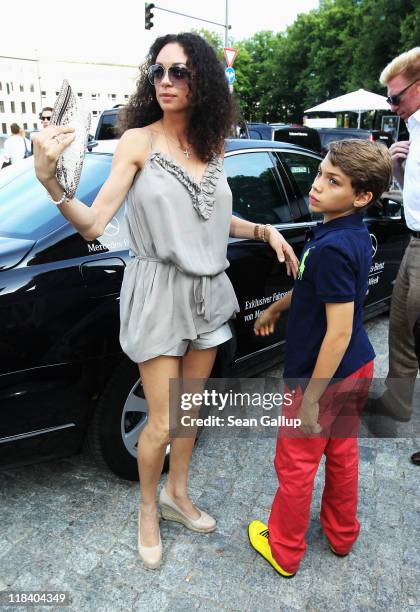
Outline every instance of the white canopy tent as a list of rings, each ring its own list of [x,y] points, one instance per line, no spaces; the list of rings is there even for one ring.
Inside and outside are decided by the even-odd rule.
[[[390,110],[390,106],[386,101],[386,97],[361,89],[335,98],[334,98],[309,109],[305,109],[305,113],[321,111],[334,113],[347,111],[358,112],[358,126],[360,129],[361,123],[361,116],[363,112],[374,110]]]

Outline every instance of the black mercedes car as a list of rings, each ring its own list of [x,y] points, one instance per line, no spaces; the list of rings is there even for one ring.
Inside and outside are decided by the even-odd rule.
[[[9,167],[0,173],[0,466],[7,466],[77,453],[87,440],[94,455],[122,478],[137,479],[136,442],[147,417],[147,409],[137,366],[122,353],[119,343],[119,293],[125,265],[129,256],[123,205],[108,225],[103,236],[93,241],[84,241],[50,201],[34,174],[33,159],[29,158],[19,168]],[[225,169],[232,192],[234,213],[250,221],[277,226],[299,255],[304,243],[306,231],[318,221],[308,210],[308,192],[321,158],[315,153],[293,145],[270,141],[230,140],[226,145]],[[233,337],[219,352],[213,376],[254,374],[280,360],[284,342],[286,316],[281,318],[274,335],[259,338],[253,334],[253,323],[259,312],[291,288],[293,282],[271,248],[265,243],[233,238],[228,245],[229,275],[237,294],[241,311],[232,323]],[[393,284],[408,236],[399,199],[389,197],[367,211],[365,220],[372,237],[373,259],[365,310],[367,318],[388,309]],[[77,196],[89,206],[110,172],[112,153],[87,153]]]

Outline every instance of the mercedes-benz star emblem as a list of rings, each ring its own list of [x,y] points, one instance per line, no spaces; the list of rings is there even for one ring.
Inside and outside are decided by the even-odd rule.
[[[370,233],[371,240],[372,244],[372,258],[374,258],[377,252],[378,246],[378,244],[376,236],[374,234]]]
[[[115,216],[108,224],[105,229],[104,234],[108,236],[115,236],[119,233],[119,229],[120,225],[118,220]]]

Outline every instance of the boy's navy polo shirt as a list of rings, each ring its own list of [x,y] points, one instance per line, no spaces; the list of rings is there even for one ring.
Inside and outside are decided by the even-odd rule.
[[[308,238],[302,253],[299,269],[293,291],[287,326],[284,378],[311,378],[327,328],[325,303],[342,303],[354,301],[354,315],[352,336],[348,347],[334,377],[345,378],[373,359],[375,354],[363,325],[363,305],[367,291],[369,271],[372,263],[372,247],[370,235],[364,223],[362,214],[352,214],[319,225],[308,233]]]

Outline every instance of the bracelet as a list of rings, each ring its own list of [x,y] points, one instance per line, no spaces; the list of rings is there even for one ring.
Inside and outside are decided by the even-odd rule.
[[[262,238],[264,242],[268,242],[268,239],[266,233],[268,228],[273,227],[269,224],[265,224],[267,225],[264,225],[262,234]]]
[[[57,201],[55,201],[49,193],[47,190],[47,193],[50,200],[54,205],[58,206],[66,202],[67,201],[69,201],[68,194],[64,189],[64,191],[62,197]]]
[[[260,231],[261,227],[259,224],[255,224],[254,229],[254,239],[257,240],[261,240]]]

